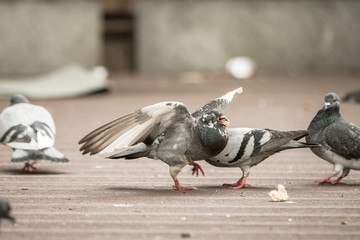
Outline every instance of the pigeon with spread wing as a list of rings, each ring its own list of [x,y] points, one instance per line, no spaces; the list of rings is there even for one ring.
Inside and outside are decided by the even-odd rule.
[[[184,166],[191,164],[195,161],[209,158],[216,155],[221,152],[226,145],[228,138],[226,128],[228,121],[226,117],[218,110],[204,111],[200,111],[195,117],[190,114],[188,109],[183,103],[177,102],[164,102],[148,106],[128,114],[98,128],[87,135],[78,142],[82,145],[80,149],[84,154],[91,153],[89,154],[107,153],[111,152],[118,148],[131,147],[124,151],[113,155],[107,158],[116,159],[121,158],[130,159],[134,159],[142,157],[147,157],[153,159],[159,159],[169,165],[170,169],[170,174],[178,190],[191,189],[196,189],[193,187],[184,187],[180,185],[177,176]]]

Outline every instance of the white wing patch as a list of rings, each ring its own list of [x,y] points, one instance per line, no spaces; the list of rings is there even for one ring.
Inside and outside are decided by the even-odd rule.
[[[246,145],[244,153],[241,158],[242,159],[248,159],[251,155],[253,153],[255,144],[255,140],[254,136],[251,136],[247,144]]]
[[[80,149],[84,154],[88,153],[93,154],[102,153],[108,153],[113,151],[116,149],[130,146],[140,142],[144,142],[147,144],[151,144],[157,136],[162,134],[172,123],[179,121],[184,121],[185,118],[190,115],[185,105],[178,102],[164,102],[148,106],[128,114],[122,117],[100,127],[87,135],[79,141],[79,144],[84,144]]]
[[[98,153],[100,154],[109,153],[115,151],[113,150],[118,149],[130,146],[136,137],[142,134],[142,132],[150,126],[153,125],[156,120],[157,119],[153,118],[152,119],[136,126],[130,129],[119,137],[113,142],[104,149]]]
[[[243,92],[243,88],[241,87],[239,88],[229,92],[223,96],[221,97],[220,98],[225,100],[229,102],[231,102],[235,94],[237,93],[239,94]]]
[[[209,159],[211,160],[220,160],[221,162],[228,163],[228,161],[235,158],[243,141],[245,134],[249,133],[253,130],[255,130],[252,128],[231,128],[227,130],[228,134],[229,137],[228,142],[225,148],[221,153],[216,156],[212,158]]]
[[[270,132],[269,131],[265,131],[265,132],[260,141],[260,144],[261,146],[268,142],[271,138],[272,136]]]
[[[271,133],[268,131],[250,128],[228,128],[229,139],[227,144],[225,148],[221,153],[214,157],[208,160],[231,166],[231,165],[235,164],[239,161],[243,161],[250,158],[254,152],[255,148],[263,145],[268,142],[271,138]]]

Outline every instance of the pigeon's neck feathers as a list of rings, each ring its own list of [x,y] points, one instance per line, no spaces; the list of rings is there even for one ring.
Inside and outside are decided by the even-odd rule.
[[[323,107],[321,110],[320,109],[312,122],[315,125],[320,126],[318,125],[325,126],[329,125],[332,123],[336,121],[340,118],[341,118],[341,114],[339,112],[339,107],[338,105],[334,105],[329,107]]]
[[[208,154],[212,155],[216,155],[222,151],[225,147],[227,143],[228,139],[227,133],[226,131],[226,127],[216,122],[202,122],[201,119],[198,123],[198,133],[201,145],[204,151]]]

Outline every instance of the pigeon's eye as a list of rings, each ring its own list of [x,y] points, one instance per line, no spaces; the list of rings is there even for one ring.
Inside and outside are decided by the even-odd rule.
[[[224,116],[222,116],[218,118],[219,122],[221,122],[223,125],[228,126],[229,124],[229,120]]]
[[[336,102],[338,100],[334,99],[333,102]]]

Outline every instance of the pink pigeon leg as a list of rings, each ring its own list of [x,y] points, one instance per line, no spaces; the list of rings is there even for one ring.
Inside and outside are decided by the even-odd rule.
[[[250,173],[250,172],[248,173],[243,177],[239,179],[236,183],[230,184],[223,184],[223,186],[232,187],[237,188],[235,189],[239,189],[245,187],[250,187],[253,185],[246,183],[246,179],[247,179]]]
[[[196,174],[197,177],[199,175],[199,171],[201,172],[204,177],[205,175],[205,173],[201,166],[201,165],[198,164],[194,162],[193,162],[190,164],[194,166],[195,167],[191,170],[193,171],[192,174],[192,175]]]
[[[330,181],[330,183],[334,184],[332,185],[341,184],[346,184],[346,183],[341,181],[343,178],[343,176],[338,177],[335,181]]]
[[[338,174],[338,173],[334,174],[331,174],[325,178],[321,180],[318,181],[319,186],[320,185],[325,184],[331,184],[333,183],[330,179],[334,176]]]
[[[31,172],[32,170],[36,171],[37,169],[37,168],[33,166],[38,162],[34,161],[36,162],[30,163],[26,162],[24,166],[20,171],[21,172]]]

